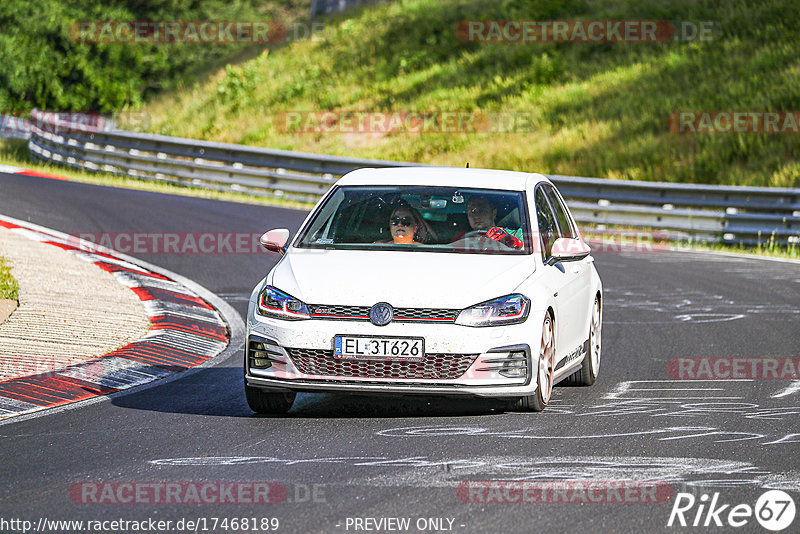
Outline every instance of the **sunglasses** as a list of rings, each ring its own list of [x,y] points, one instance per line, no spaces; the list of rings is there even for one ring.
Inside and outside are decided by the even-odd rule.
[[[411,227],[414,223],[412,218],[408,216],[402,217],[390,217],[390,224],[396,226],[401,225],[405,227]]]

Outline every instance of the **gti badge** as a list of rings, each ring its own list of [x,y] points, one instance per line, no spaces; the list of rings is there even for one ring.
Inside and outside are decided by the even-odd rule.
[[[566,362],[571,362],[577,360],[581,358],[585,355],[587,343],[584,343],[572,351],[567,355]]]
[[[388,324],[392,321],[394,313],[392,306],[387,303],[377,303],[370,309],[369,316],[371,322],[377,326],[384,326]]]

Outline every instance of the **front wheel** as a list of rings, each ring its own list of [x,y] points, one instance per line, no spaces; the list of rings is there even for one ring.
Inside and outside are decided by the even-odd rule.
[[[250,386],[245,384],[245,390],[247,402],[251,410],[260,414],[283,414],[287,413],[293,404],[296,396],[296,392],[273,392]]]
[[[599,297],[595,297],[589,327],[589,334],[587,352],[582,363],[581,368],[565,380],[565,385],[574,386],[590,386],[594,384],[597,378],[599,372],[601,349],[602,319],[601,306]]]
[[[529,411],[540,412],[544,410],[548,404],[552,395],[554,372],[555,350],[555,337],[552,317],[549,312],[545,318],[542,331],[537,369],[537,387],[534,395],[513,399],[510,403],[510,409],[520,411]]]

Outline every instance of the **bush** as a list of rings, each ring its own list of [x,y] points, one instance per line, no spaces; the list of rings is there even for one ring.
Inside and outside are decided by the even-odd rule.
[[[78,21],[280,20],[285,23],[307,13],[309,0],[240,0],[236,1],[214,0],[199,2],[191,0],[164,0],[154,1],[132,0],[89,2],[78,0],[4,0],[0,13],[0,92],[0,111],[26,111],[34,107],[51,110],[95,111],[105,113],[140,104],[156,93],[183,83],[194,81],[199,73],[243,50],[244,44],[228,44],[79,43],[70,39],[70,25]]]

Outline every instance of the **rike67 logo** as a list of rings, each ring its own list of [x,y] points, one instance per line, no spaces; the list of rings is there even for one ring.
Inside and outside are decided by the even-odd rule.
[[[681,492],[676,497],[666,526],[697,527],[731,527],[738,528],[748,524],[754,517],[763,528],[772,531],[782,531],[793,523],[796,512],[795,502],[789,494],[780,490],[769,490],[761,495],[753,506],[746,504],[731,505],[720,501],[720,495],[717,491],[710,498],[708,494],[703,494],[698,499],[693,494]]]

